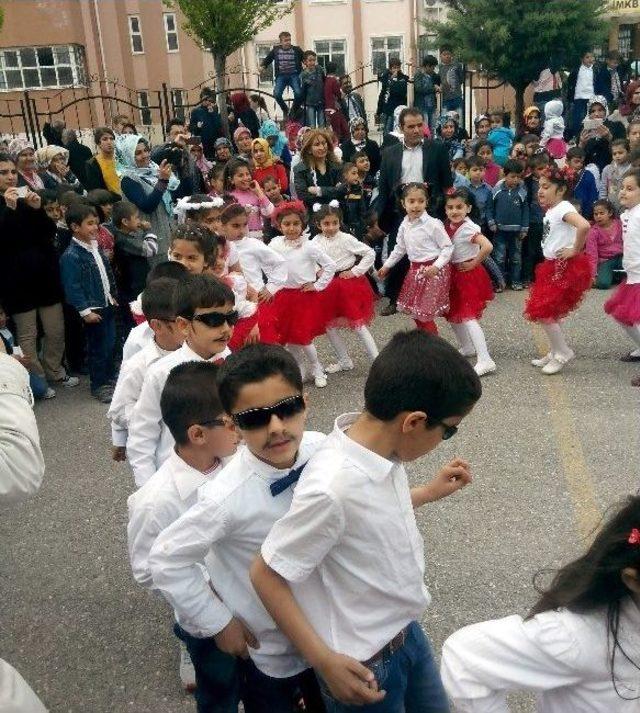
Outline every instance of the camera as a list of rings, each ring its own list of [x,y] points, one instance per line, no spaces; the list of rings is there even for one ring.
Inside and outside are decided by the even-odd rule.
[[[174,143],[171,143],[160,151],[157,158],[159,164],[166,160],[172,167],[175,170],[179,169],[183,164],[184,156],[183,148]]]

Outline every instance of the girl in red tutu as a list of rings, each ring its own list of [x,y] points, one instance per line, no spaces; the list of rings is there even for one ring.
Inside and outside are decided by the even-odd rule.
[[[619,194],[620,203],[626,209],[621,216],[623,235],[623,267],[626,272],[626,280],[620,284],[613,295],[604,305],[605,312],[611,316],[620,324],[636,345],[635,349],[621,359],[625,361],[640,361],[640,170],[634,168],[624,176]],[[633,385],[640,385],[635,379]]]
[[[407,214],[398,230],[396,245],[378,273],[379,278],[384,279],[391,268],[406,254],[411,264],[397,301],[398,310],[409,314],[414,320],[418,328],[436,334],[438,333],[434,318],[447,314],[449,309],[450,267],[449,263],[453,252],[453,245],[440,220],[432,217],[427,213],[428,193],[426,186],[420,183],[409,183],[403,188],[401,201]]]
[[[354,366],[344,341],[338,331],[339,327],[353,329],[362,341],[371,362],[378,356],[378,349],[367,325],[373,320],[375,295],[367,279],[366,274],[374,264],[375,254],[371,247],[359,241],[353,236],[340,230],[342,215],[337,200],[332,200],[328,205],[314,204],[314,219],[321,232],[313,238],[312,243],[330,257],[336,264],[336,274],[323,294],[324,302],[327,317],[327,336],[337,355],[337,362],[326,367],[326,373],[334,373],[351,370]]]
[[[327,379],[313,343],[314,338],[325,333],[328,316],[323,293],[333,277],[336,269],[335,263],[317,244],[310,241],[304,232],[306,221],[306,209],[301,201],[282,202],[275,210],[272,221],[282,233],[270,241],[270,247],[284,257],[288,274],[282,289],[276,294],[274,303],[277,316],[279,340],[293,355],[305,375],[305,356],[311,367],[311,373],[318,388],[327,386]]]
[[[481,229],[470,217],[476,209],[473,197],[466,188],[450,189],[446,195],[444,208],[446,214],[445,229],[453,244],[451,279],[449,297],[450,306],[446,318],[450,324],[459,343],[461,353],[466,356],[477,355],[477,362],[474,368],[479,377],[496,371],[496,365],[489,354],[484,334],[479,321],[488,302],[493,299],[494,293],[490,278],[482,263],[492,250],[492,243],[481,233]]]
[[[589,260],[584,250],[587,235],[590,225],[565,198],[569,191],[569,181],[572,177],[570,171],[551,167],[540,177],[538,195],[540,206],[546,210],[543,223],[542,249],[545,260],[536,266],[535,275],[525,306],[524,315],[528,320],[541,323],[550,343],[550,350],[546,356],[531,361],[534,366],[541,367],[544,374],[550,375],[558,373],[575,355],[566,342],[559,321],[579,305],[585,292],[591,286],[592,276]]]

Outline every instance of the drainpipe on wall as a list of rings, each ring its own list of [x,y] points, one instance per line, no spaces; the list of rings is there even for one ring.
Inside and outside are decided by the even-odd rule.
[[[93,9],[98,37],[98,44],[100,53],[101,71],[101,76],[99,79],[98,87],[100,88],[100,79],[104,79],[108,94],[107,74],[105,56],[103,39],[99,12],[98,7],[98,0],[93,0]],[[103,104],[102,108],[103,116],[103,123],[106,119],[106,112]]]

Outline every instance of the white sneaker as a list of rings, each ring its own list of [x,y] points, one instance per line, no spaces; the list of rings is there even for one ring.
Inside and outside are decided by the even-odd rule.
[[[43,399],[48,400],[53,398],[56,396],[56,392],[53,388],[49,387],[48,387],[43,397]]]
[[[495,362],[492,360],[483,362],[479,362],[474,366],[474,370],[479,377],[495,372],[497,368]]]
[[[179,645],[180,651],[180,660],[179,669],[180,677],[184,690],[188,692],[192,692],[196,690],[196,680],[194,667],[188,651],[184,643],[180,641]]]
[[[56,383],[63,386],[67,388],[71,388],[75,387],[80,383],[78,377],[66,375],[65,377],[57,381]]]
[[[327,379],[326,374],[322,373],[315,376],[314,379],[315,386],[318,388],[323,388],[327,386]]]
[[[541,358],[532,359],[531,364],[535,367],[545,367],[553,358],[553,353],[549,352],[548,354]]]
[[[553,375],[559,373],[563,369],[565,365],[575,357],[575,353],[571,352],[567,355],[555,355],[552,360],[549,361],[547,365],[542,368],[542,373],[549,375]]]
[[[327,374],[332,374],[337,373],[341,371],[346,371],[353,370],[354,366],[353,362],[349,359],[348,361],[332,363],[324,369]]]

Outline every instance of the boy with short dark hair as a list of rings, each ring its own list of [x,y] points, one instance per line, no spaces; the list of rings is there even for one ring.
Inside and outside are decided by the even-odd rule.
[[[522,257],[522,278],[525,285],[529,284],[533,281],[536,267],[544,258],[541,245],[543,236],[543,221],[545,212],[540,205],[538,197],[539,180],[549,165],[550,159],[547,153],[533,155],[528,162],[530,173],[524,180],[524,184],[527,191],[529,210],[529,228],[523,244]]]
[[[273,524],[287,512],[292,498],[292,490],[306,463],[324,440],[324,434],[304,431],[307,411],[300,370],[294,358],[281,346],[256,344],[231,355],[219,371],[218,381],[220,398],[227,414],[245,445],[213,480],[201,487],[198,504],[158,536],[148,560],[155,585],[173,605],[183,629],[188,632],[187,644],[197,671],[202,669],[203,653],[242,657],[243,699],[246,711],[291,712],[295,692],[301,689],[306,711],[323,711],[314,673],[268,616],[253,589],[248,575],[251,562]],[[211,669],[198,680],[198,694],[220,702],[218,710],[236,710],[237,702]],[[210,577],[210,587],[204,579],[199,566],[209,552],[206,562]]]
[[[377,179],[371,172],[371,161],[365,150],[358,150],[352,155],[352,160],[358,170],[359,181],[363,187],[369,201],[370,201],[373,190],[377,187]]]
[[[174,445],[174,441],[162,418],[160,406],[160,399],[168,374],[174,366],[187,361],[205,361],[222,362],[229,354],[228,344],[238,317],[234,308],[235,298],[233,292],[226,284],[208,275],[191,275],[177,285],[174,297],[174,307],[177,326],[184,338],[184,343],[180,348],[159,360],[150,367],[145,377],[138,401],[134,409],[129,425],[129,436],[127,442],[128,455],[136,483],[140,487],[154,474],[169,456]]]
[[[115,374],[113,353],[115,345],[115,325],[114,308],[117,304],[114,297],[116,290],[115,281],[109,261],[97,244],[99,221],[96,209],[92,206],[80,202],[70,205],[65,217],[73,236],[70,244],[60,259],[61,276],[67,302],[74,307],[84,322],[87,345],[91,394],[102,403],[110,403],[113,393],[112,381]]]
[[[305,109],[306,119],[306,125],[312,128],[322,127],[325,125],[324,112],[324,83],[325,75],[323,69],[317,64],[317,55],[313,50],[308,50],[303,53],[302,60],[304,68],[300,74],[301,92],[301,102]]]
[[[362,185],[360,182],[358,169],[355,164],[346,162],[342,166],[342,175],[343,183],[347,186],[348,190],[340,202],[343,215],[343,221],[347,232],[362,241],[364,238],[366,230],[365,222],[368,211],[368,201]]]
[[[508,281],[512,289],[518,291],[523,289],[521,278],[522,260],[522,243],[528,232],[529,220],[529,205],[527,199],[527,192],[522,183],[524,165],[518,161],[510,159],[504,165],[504,178],[494,189],[492,201],[487,205],[489,227],[494,233],[493,243],[494,247],[493,258]]]
[[[311,458],[295,491],[290,511],[272,527],[251,570],[252,584],[276,623],[318,675],[328,711],[348,711],[353,703],[381,713],[400,710],[447,711],[448,706],[430,646],[419,624],[430,598],[424,584],[424,550],[413,509],[451,494],[472,481],[468,464],[457,458],[428,484],[411,488],[403,464],[423,456],[454,435],[481,395],[481,382],[466,359],[441,338],[416,330],[396,334],[373,363],[365,387],[365,410],[358,414],[344,414],[336,420],[334,430]]]
[[[586,219],[591,219],[593,212],[593,205],[599,197],[598,187],[595,177],[591,171],[585,168],[586,155],[584,149],[578,146],[568,149],[566,157],[567,165],[575,172],[576,178],[574,183],[573,194],[580,202],[582,208],[581,213]]]
[[[96,188],[87,193],[85,200],[96,208],[100,222],[97,240],[100,247],[105,253],[110,261],[113,261],[114,249],[114,238],[111,221],[113,206],[119,199],[109,191],[101,188]]]
[[[630,146],[627,139],[616,139],[611,142],[611,146],[612,162],[603,168],[599,193],[599,198],[609,200],[617,210],[620,210],[620,203],[618,197],[624,174],[631,168],[630,157]]]

